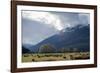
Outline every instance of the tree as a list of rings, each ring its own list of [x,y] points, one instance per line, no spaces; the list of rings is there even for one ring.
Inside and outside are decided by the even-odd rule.
[[[45,45],[41,45],[39,49],[39,53],[55,53],[56,51],[56,49],[53,45],[49,44],[43,44]]]
[[[62,48],[61,51],[62,53],[71,52],[78,52],[78,48]]]
[[[73,52],[78,52],[79,51],[78,48],[73,48]]]
[[[62,53],[71,52],[71,49],[69,48],[62,48],[61,51]]]

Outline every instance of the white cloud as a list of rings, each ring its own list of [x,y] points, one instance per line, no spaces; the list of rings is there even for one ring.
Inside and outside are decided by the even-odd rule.
[[[23,43],[27,43],[34,44],[34,45],[44,40],[45,39],[58,33],[59,35],[59,31],[63,29],[63,33],[64,32],[66,31],[64,29],[68,27],[74,27],[80,24],[81,25],[85,25],[89,24],[90,18],[89,14],[81,13],[73,13],[65,12],[67,13],[63,12],[50,12],[34,11],[22,11],[22,20],[23,18],[22,23],[24,25],[23,28],[23,34],[22,32],[23,36]]]
[[[53,14],[49,12],[41,12],[37,11],[39,12],[35,11],[22,11],[22,14],[23,18],[26,18],[31,20],[38,21],[45,24],[50,24],[47,26],[53,27],[58,30],[62,30],[63,28],[62,22],[61,21],[59,17],[59,16]]]
[[[28,19],[35,21],[37,21],[47,26],[48,27],[52,27],[56,29],[57,30],[61,30],[68,27],[73,27],[79,24],[84,25],[88,25],[90,22],[90,18],[89,14],[83,13],[57,13],[49,12],[35,11],[22,11],[22,17]]]

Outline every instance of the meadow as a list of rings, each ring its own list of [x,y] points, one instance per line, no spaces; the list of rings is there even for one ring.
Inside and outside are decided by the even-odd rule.
[[[89,52],[78,52],[74,53],[34,53],[28,54],[30,53],[22,54],[22,62],[34,62],[47,61],[55,61],[68,60],[83,60],[91,58],[90,57],[90,56]]]

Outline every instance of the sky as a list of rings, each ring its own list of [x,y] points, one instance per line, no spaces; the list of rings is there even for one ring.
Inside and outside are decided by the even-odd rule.
[[[60,31],[66,28],[72,27],[76,27],[74,26],[81,24],[79,25],[85,26],[90,24],[90,14],[86,13],[77,13],[73,12],[75,13],[69,12],[55,12],[47,11],[49,12],[43,11],[30,11],[24,10],[20,13],[22,13],[22,44],[30,44],[35,45],[47,38],[56,34]]]

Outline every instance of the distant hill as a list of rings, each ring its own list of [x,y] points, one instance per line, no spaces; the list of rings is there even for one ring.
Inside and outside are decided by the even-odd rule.
[[[24,54],[25,53],[29,53],[31,51],[23,46],[22,47],[22,53]]]
[[[30,44],[22,44],[23,47],[28,49],[28,50],[32,51],[32,48],[30,48],[34,45]]]
[[[49,44],[53,45],[57,48],[58,52],[62,49],[60,48],[78,48],[79,51],[89,51],[90,45],[89,46],[90,42],[88,41],[90,41],[89,37],[90,37],[89,31],[90,33],[89,29],[90,30],[89,24],[88,26],[77,25],[77,26],[71,28],[67,28],[62,30],[58,33],[46,39],[34,46],[31,46],[30,49],[34,52],[38,52],[40,46],[44,44]]]

